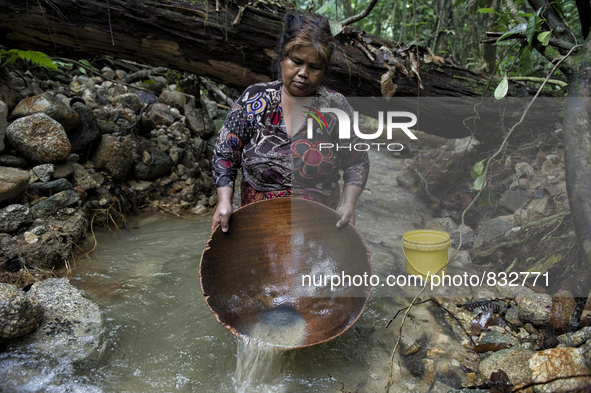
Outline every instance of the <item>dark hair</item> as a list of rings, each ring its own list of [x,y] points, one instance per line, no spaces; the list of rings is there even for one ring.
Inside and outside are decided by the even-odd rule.
[[[280,76],[280,63],[292,53],[294,49],[306,46],[310,46],[314,48],[325,67],[325,72],[328,73],[330,66],[330,62],[335,46],[334,40],[328,19],[322,15],[299,12],[294,14],[286,14],[284,18],[284,29],[283,33],[280,37],[275,50],[275,56],[273,62],[273,69],[274,77]]]

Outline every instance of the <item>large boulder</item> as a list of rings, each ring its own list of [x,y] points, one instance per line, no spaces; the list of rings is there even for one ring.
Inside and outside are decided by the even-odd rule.
[[[4,151],[5,145],[4,141],[5,139],[6,132],[7,126],[7,115],[8,109],[5,103],[1,101],[0,102],[0,152]]]
[[[25,292],[10,284],[0,283],[0,340],[10,340],[22,337],[31,333],[36,330],[39,326],[43,317],[43,310],[39,303]]]
[[[534,386],[536,393],[548,393],[571,392],[575,391],[582,392],[587,390],[591,384],[591,377],[583,377],[564,378],[571,376],[589,375],[591,372],[584,357],[582,348],[555,348],[537,352],[529,360],[529,369],[530,367],[533,382],[537,382],[554,381]]]
[[[121,181],[125,180],[132,169],[134,161],[131,151],[113,135],[104,134],[92,158],[92,161],[97,169],[105,169],[115,181]]]
[[[18,118],[25,117],[37,113],[44,113],[55,120],[62,125],[65,130],[68,131],[75,129],[79,124],[79,115],[71,108],[58,99],[48,94],[43,94],[23,99],[12,112],[12,116]]]
[[[37,113],[32,115],[15,120],[7,129],[7,133],[8,139],[12,146],[25,157],[33,161],[43,163],[51,163],[65,160],[70,153],[71,147],[66,133],[64,129],[60,124],[44,113]]]
[[[0,167],[0,203],[7,201],[14,201],[20,198],[25,192],[30,179],[30,172],[15,168],[7,167]]]
[[[53,278],[35,283],[29,292],[29,296],[37,301],[43,309],[44,316],[38,329],[18,344],[18,351],[32,361],[43,361],[43,364],[47,364],[49,360],[65,357],[72,361],[81,361],[97,351],[100,347],[100,338],[103,331],[102,319],[98,305],[85,297],[83,292],[72,286],[66,278],[58,279]],[[40,370],[42,374],[47,370]]]

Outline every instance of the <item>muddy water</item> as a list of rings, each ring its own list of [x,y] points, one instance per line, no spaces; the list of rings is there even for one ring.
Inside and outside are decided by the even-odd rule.
[[[385,329],[386,322],[401,308],[407,305],[414,292],[371,298],[363,315],[354,326],[341,336],[327,343],[308,348],[280,353],[263,353],[241,343],[216,321],[205,305],[199,286],[198,266],[199,258],[209,234],[210,223],[206,221],[190,221],[168,216],[155,215],[147,218],[128,221],[129,230],[98,233],[98,250],[88,260],[79,262],[70,281],[101,306],[106,324],[102,351],[90,360],[75,364],[63,358],[65,366],[58,370],[46,369],[42,359],[28,360],[39,362],[38,373],[19,377],[28,382],[26,391],[148,392],[236,392],[328,392],[335,391],[384,392],[388,379],[391,352],[397,329]],[[371,177],[358,209],[357,226],[370,248],[375,274],[382,276],[402,273],[404,267],[399,242],[404,231],[421,228],[430,218],[427,209],[411,194],[395,186],[395,179],[402,169],[402,160],[373,153]],[[469,385],[466,370],[475,369],[474,359],[428,305],[414,310],[403,340],[409,346],[416,342],[421,345],[417,354],[404,357],[397,354],[394,360],[394,392],[445,392],[462,384]],[[19,367],[15,356],[2,360],[4,368]],[[264,326],[258,334],[269,335]],[[260,361],[261,367],[246,367]]]

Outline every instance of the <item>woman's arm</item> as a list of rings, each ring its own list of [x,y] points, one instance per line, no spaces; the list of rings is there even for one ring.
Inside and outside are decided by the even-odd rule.
[[[223,232],[227,232],[229,228],[228,223],[233,211],[232,205],[233,199],[233,191],[234,191],[232,187],[218,187],[217,190],[218,202],[213,216],[212,223],[211,231],[213,232],[217,226],[221,224],[222,230]]]
[[[349,223],[354,226],[355,224],[355,204],[364,189],[354,185],[350,185],[344,187],[340,206],[338,207],[337,212],[341,215],[341,219],[337,222],[336,226],[340,228],[348,224]]]

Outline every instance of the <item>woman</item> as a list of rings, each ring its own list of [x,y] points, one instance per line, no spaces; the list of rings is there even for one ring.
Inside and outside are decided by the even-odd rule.
[[[336,210],[341,194],[338,182],[340,177],[339,170],[343,170],[344,187],[340,205],[337,210],[342,218],[336,223],[338,227],[355,223],[355,204],[365,185],[369,169],[369,161],[366,152],[335,148],[339,143],[352,146],[361,141],[356,138],[345,140],[338,140],[338,122],[336,117],[326,112],[322,119],[316,115],[315,108],[335,108],[344,110],[353,121],[353,110],[342,95],[321,86],[321,81],[328,71],[330,59],[335,46],[328,21],[324,16],[299,14],[286,16],[286,27],[276,49],[275,60],[281,79],[272,82],[256,84],[247,88],[231,109],[220,131],[214,151],[212,171],[218,196],[218,204],[213,216],[212,232],[219,223],[225,233],[228,229],[228,222],[231,215],[234,184],[238,168],[242,167],[243,179],[241,185],[241,206],[255,201],[281,197],[294,196],[317,201]],[[312,123],[313,137],[309,138],[307,129]]]

